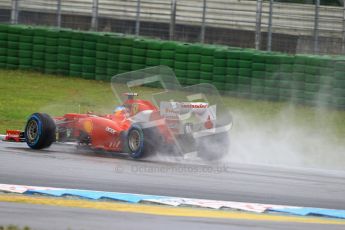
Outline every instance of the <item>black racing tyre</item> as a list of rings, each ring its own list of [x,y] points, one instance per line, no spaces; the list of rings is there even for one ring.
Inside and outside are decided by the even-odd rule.
[[[41,149],[48,148],[56,139],[56,125],[54,121],[49,115],[42,113],[33,113],[29,118],[26,125],[24,135],[25,135],[25,139],[28,146],[33,149]]]
[[[133,124],[129,130],[128,130],[126,143],[127,151],[129,154],[131,158],[136,159],[143,158],[156,153],[161,143],[161,139],[160,135],[157,135],[157,130],[154,128],[148,128],[142,129],[142,127],[141,126],[137,124]]]
[[[230,142],[229,133],[227,132],[222,132],[216,134],[200,137],[196,139],[196,142],[198,157],[205,161],[219,161],[221,160],[229,153],[230,149]]]
[[[142,158],[145,154],[146,153],[145,149],[147,149],[145,145],[144,147],[144,135],[143,131],[140,126],[136,125],[132,125],[128,131],[127,140],[127,146],[128,152],[130,157],[135,159]]]

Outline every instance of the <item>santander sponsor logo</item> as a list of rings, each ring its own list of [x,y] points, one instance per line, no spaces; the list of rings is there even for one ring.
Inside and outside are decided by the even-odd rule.
[[[195,109],[203,109],[208,108],[208,103],[182,103],[182,108]]]

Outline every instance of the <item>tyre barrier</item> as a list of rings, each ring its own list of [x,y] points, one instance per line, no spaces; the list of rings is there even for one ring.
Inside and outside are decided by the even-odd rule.
[[[0,24],[0,69],[16,69],[40,71],[49,74],[58,74],[67,76],[106,81],[110,81],[112,77],[117,74],[152,66],[165,65],[173,69],[180,83],[184,85],[191,85],[201,83],[213,83],[222,93],[234,96],[254,99],[278,101],[291,101],[299,104],[328,106],[345,109],[345,56],[290,55],[281,53],[261,51],[216,45],[196,44],[151,39],[112,33],[101,33],[33,26]]]

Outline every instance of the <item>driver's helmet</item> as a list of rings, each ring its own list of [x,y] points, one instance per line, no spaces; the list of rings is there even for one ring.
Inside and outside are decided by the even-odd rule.
[[[125,119],[130,116],[129,115],[127,108],[124,106],[117,106],[114,110],[114,117],[120,120]]]
[[[127,109],[123,106],[117,106],[114,110],[114,114],[118,114],[119,113],[127,111],[125,110]]]
[[[124,117],[122,116],[128,117],[130,113],[130,107],[129,107],[125,105],[121,105],[116,107],[115,106],[114,115],[118,117]]]

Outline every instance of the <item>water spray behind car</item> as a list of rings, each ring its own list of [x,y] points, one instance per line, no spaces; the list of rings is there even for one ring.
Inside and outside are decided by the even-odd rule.
[[[315,99],[315,106],[306,109],[291,102],[279,103],[273,103],[272,111],[263,111],[259,112],[255,105],[255,114],[250,113],[251,108],[232,109],[232,112],[236,118],[231,134],[232,139],[230,153],[224,161],[248,164],[260,164],[283,167],[314,168],[332,170],[344,170],[345,162],[345,143],[337,137],[335,127],[331,127],[333,116],[332,110],[324,106],[324,95],[328,94],[327,88],[322,88]],[[299,117],[302,113],[303,117]],[[271,113],[266,115],[264,113]]]

